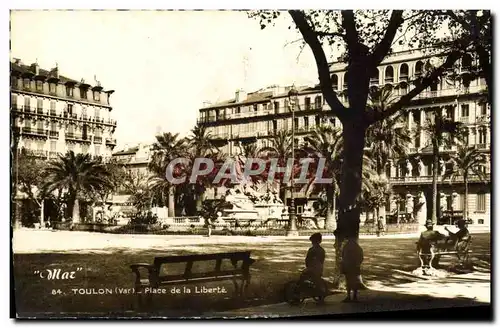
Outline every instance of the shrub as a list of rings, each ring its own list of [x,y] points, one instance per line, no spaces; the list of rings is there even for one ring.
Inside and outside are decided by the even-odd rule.
[[[137,212],[134,217],[131,218],[130,223],[132,225],[154,225],[158,223],[158,217],[157,215],[152,213],[153,212]]]

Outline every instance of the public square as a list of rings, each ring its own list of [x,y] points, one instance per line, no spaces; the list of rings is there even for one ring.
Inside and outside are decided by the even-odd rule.
[[[84,232],[44,231],[22,229],[15,232],[13,241],[18,313],[37,313],[43,316],[49,311],[66,315],[92,313],[96,315],[107,313],[118,315],[137,315],[134,295],[73,295],[71,288],[133,288],[133,277],[129,264],[141,262],[152,263],[154,257],[200,253],[210,253],[249,250],[256,261],[251,268],[252,279],[247,298],[235,300],[231,294],[207,296],[167,295],[156,295],[152,315],[199,315],[208,316],[220,313],[237,316],[270,312],[283,315],[297,315],[297,309],[287,304],[282,304],[282,289],[285,282],[297,278],[299,270],[304,267],[304,257],[311,243],[305,238],[225,236],[202,237],[196,236],[115,235]],[[457,275],[444,281],[430,283],[397,271],[410,272],[419,266],[415,251],[416,236],[361,236],[360,243],[365,253],[362,271],[364,282],[371,289],[360,294],[370,298],[360,305],[342,305],[349,312],[359,312],[388,310],[392,307],[383,307],[376,299],[380,297],[393,306],[419,307],[419,302],[430,307],[454,306],[490,303],[490,236],[487,232],[473,235],[471,260],[476,269],[475,276]],[[54,268],[73,271],[78,267],[84,268],[73,281],[50,281],[39,279],[32,273],[36,270]],[[326,237],[322,244],[327,253],[325,268],[325,279],[329,280],[334,265],[333,248],[333,239]],[[304,307],[313,314],[328,310],[328,306],[340,307],[341,295],[331,295],[326,300],[327,307],[322,310],[307,301]],[[231,281],[213,286],[224,286],[230,293],[233,287]],[[51,295],[52,289],[59,289],[66,295]],[[449,258],[442,261],[445,266],[453,261]]]

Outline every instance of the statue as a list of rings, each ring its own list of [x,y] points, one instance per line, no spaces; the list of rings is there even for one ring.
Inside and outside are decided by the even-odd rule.
[[[409,160],[407,160],[406,163],[406,175],[404,176],[411,176],[412,172],[412,166]]]
[[[249,210],[253,210],[254,209],[254,205],[252,201],[244,194],[238,189],[228,189],[228,190],[225,197],[225,201],[233,205],[233,209]]]
[[[427,207],[426,200],[425,196],[423,192],[419,192],[418,196],[417,197],[417,203],[416,220],[419,225],[419,229],[423,230],[425,228],[424,226],[427,219]]]

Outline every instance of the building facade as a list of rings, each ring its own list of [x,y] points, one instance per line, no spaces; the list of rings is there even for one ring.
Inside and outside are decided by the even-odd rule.
[[[491,212],[490,207],[491,183],[490,174],[490,156],[491,134],[490,109],[485,100],[486,83],[483,78],[472,78],[470,72],[475,60],[471,57],[464,57],[457,66],[458,78],[444,78],[416,96],[407,108],[405,122],[410,130],[414,131],[425,122],[430,113],[439,110],[446,116],[465,125],[469,132],[467,138],[468,145],[475,147],[485,154],[489,160],[484,170],[488,177],[488,181],[481,181],[475,175],[470,178],[468,199],[464,202],[464,186],[463,181],[450,182],[439,179],[438,216],[443,217],[449,213],[461,212],[464,206],[468,206],[469,216],[474,224],[489,225]],[[256,142],[258,147],[268,146],[270,137],[280,130],[291,130],[294,125],[297,145],[304,144],[304,137],[318,125],[328,124],[341,128],[341,123],[333,114],[323,98],[318,86],[310,87],[299,87],[298,104],[294,106],[295,118],[292,123],[292,114],[288,97],[289,87],[273,86],[250,94],[240,90],[236,91],[235,98],[221,103],[207,105],[200,109],[198,123],[206,126],[221,150],[231,156],[239,152],[239,145],[246,142]],[[411,141],[410,152],[412,160],[393,158],[387,170],[387,174],[393,187],[394,194],[387,203],[386,214],[394,214],[397,218],[406,213],[414,215],[417,208],[431,203],[432,165],[432,153],[429,136],[422,132]],[[383,61],[371,78],[370,85],[379,87],[389,86],[395,99],[407,93],[414,87],[413,80],[423,75],[430,63],[434,65],[440,60],[416,50],[393,53]],[[341,62],[331,63],[332,86],[341,102],[348,107],[346,75],[346,64]],[[444,159],[457,151],[456,146],[440,149],[441,155]],[[295,203],[301,206],[301,199],[305,196],[299,192],[294,195],[299,198]],[[368,212],[366,218],[371,219]]]
[[[139,144],[137,146],[131,147],[126,146],[122,149],[116,151],[112,154],[112,158],[123,165],[123,167],[136,176],[149,177],[151,174],[148,168],[149,162],[150,164],[152,154],[151,145]]]
[[[104,90],[99,81],[95,81],[95,85],[91,85],[82,80],[78,81],[60,75],[57,67],[50,70],[41,69],[37,64],[25,65],[18,58],[10,62],[11,119],[12,139],[16,149],[26,149],[29,154],[41,158],[49,159],[71,150],[77,153],[82,153],[109,158],[117,140],[113,137],[117,122],[111,118],[112,107],[109,100],[114,90]]]

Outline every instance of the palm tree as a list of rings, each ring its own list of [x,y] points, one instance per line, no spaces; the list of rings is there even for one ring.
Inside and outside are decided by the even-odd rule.
[[[206,158],[211,160],[215,163],[220,163],[224,156],[218,150],[212,142],[213,138],[211,132],[207,131],[206,127],[198,124],[191,130],[191,135],[187,138],[188,146],[187,157],[190,161],[189,169],[194,167],[194,161],[198,158]],[[196,210],[197,212],[201,211],[206,189],[212,186],[213,174],[208,174],[210,175],[199,176],[196,182],[192,187],[192,193],[196,201]]]
[[[169,163],[174,159],[183,157],[186,152],[186,139],[179,139],[179,134],[173,134],[169,132],[156,136],[157,141],[154,143],[152,148],[153,152],[152,159],[149,165],[149,168],[155,176],[151,181],[151,188],[163,191],[168,189],[168,217],[175,217],[175,185],[171,184],[166,178],[166,169]]]
[[[45,171],[45,181],[43,188],[47,193],[51,193],[57,190],[63,189],[68,191],[69,201],[73,208],[72,217],[74,223],[80,223],[80,210],[79,203],[80,199],[86,195],[100,192],[106,189],[112,189],[114,186],[111,176],[106,167],[100,159],[94,159],[88,154],[76,154],[72,151],[68,151],[65,155],[61,155],[55,160],[51,161]]]
[[[336,196],[339,189],[339,179],[341,170],[343,142],[342,141],[342,133],[340,129],[326,125],[322,125],[313,130],[311,135],[305,138],[308,144],[305,150],[314,156],[325,158],[325,169],[328,175],[328,177],[333,179],[332,184],[327,184],[326,189],[327,210],[325,224],[326,229],[332,230],[335,226]],[[317,186],[324,187],[323,185],[315,185]],[[310,183],[314,183],[313,179]]]
[[[464,144],[459,145],[457,153],[453,156],[448,163],[447,168],[443,177],[443,181],[449,179],[450,183],[458,179],[462,178],[464,182],[465,188],[463,211],[464,219],[468,219],[469,215],[468,210],[468,184],[471,173],[479,178],[480,181],[486,181],[487,177],[483,169],[488,161],[486,156],[473,146],[468,146]]]
[[[433,112],[429,112],[423,125],[419,126],[416,130],[417,133],[423,132],[427,137],[429,139],[432,146],[432,159],[433,157],[432,166],[432,206],[431,219],[435,224],[437,221],[437,186],[439,170],[439,164],[441,156],[440,151],[440,147],[445,146],[449,147],[454,143],[457,138],[461,139],[463,131],[463,127],[462,123],[453,121],[449,118],[443,116],[441,107]]]
[[[385,180],[385,170],[391,158],[402,158],[406,157],[409,151],[409,145],[412,139],[409,131],[405,126],[404,115],[395,115],[384,120],[376,122],[368,128],[366,135],[366,144],[369,145],[367,154],[374,162],[374,168],[380,179]],[[390,87],[384,87],[380,89],[374,87],[370,90],[368,103],[367,107],[375,111],[383,112],[397,100],[394,96]],[[377,210],[377,217],[379,216],[380,208],[384,206],[385,200]],[[389,183],[387,187],[389,191],[391,187]]]
[[[292,133],[287,130],[280,130],[275,133],[270,139],[270,146],[262,148],[259,153],[265,157],[270,157],[274,158],[278,160],[278,165],[282,167],[286,165],[287,159],[291,156],[292,150]],[[285,202],[285,197],[286,187],[283,183],[279,183],[279,194],[281,199]]]

